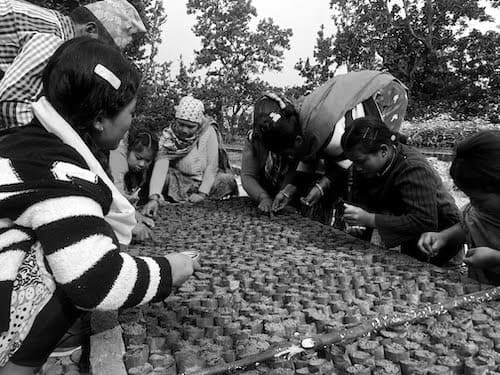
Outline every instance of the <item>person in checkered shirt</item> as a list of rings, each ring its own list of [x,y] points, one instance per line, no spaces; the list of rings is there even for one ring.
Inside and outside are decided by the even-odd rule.
[[[11,0],[0,0],[0,129],[26,125],[33,119],[31,105],[40,95],[42,88],[41,74],[48,60],[59,46],[66,41],[79,36],[88,36],[100,39],[123,50],[132,41],[133,35],[147,31],[137,11],[127,0],[104,0],[75,8],[68,17],[56,11],[36,6],[25,1]]]

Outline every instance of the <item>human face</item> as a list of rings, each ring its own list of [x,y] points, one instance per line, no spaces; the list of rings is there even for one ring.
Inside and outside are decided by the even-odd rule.
[[[303,139],[301,136],[296,136],[292,147],[288,147],[282,150],[279,154],[284,157],[291,160],[299,158],[303,155],[304,152],[303,147],[304,144]]]
[[[143,147],[141,151],[137,150],[131,150],[127,158],[129,169],[135,172],[137,172],[148,168],[151,163],[153,159],[154,153],[152,149],[147,147]]]
[[[136,104],[136,99],[134,98],[131,102],[124,107],[114,118],[102,117],[96,120],[95,127],[98,133],[97,134],[96,141],[101,148],[107,150],[116,149],[126,133],[130,128]]]
[[[479,189],[463,189],[464,193],[468,196],[473,207],[482,212],[496,216],[500,215],[500,193],[489,192]]]
[[[181,139],[186,139],[191,137],[195,135],[201,125],[197,123],[185,120],[180,119],[176,119],[174,125],[173,130],[176,135]]]
[[[354,164],[354,168],[358,171],[368,175],[375,175],[381,172],[385,166],[387,162],[387,151],[382,148],[376,152],[370,153],[364,153],[362,148],[360,145],[356,145],[352,150],[346,153],[347,158],[351,160]]]

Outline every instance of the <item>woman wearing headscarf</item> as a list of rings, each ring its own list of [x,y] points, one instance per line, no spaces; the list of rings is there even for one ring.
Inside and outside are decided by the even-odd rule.
[[[165,199],[176,202],[187,202],[198,203],[209,197],[213,199],[219,199],[235,193],[237,187],[234,175],[228,170],[223,171],[219,166],[219,150],[222,145],[215,121],[205,115],[203,102],[191,96],[182,97],[176,109],[174,124],[163,129],[159,142],[158,154],[151,176],[149,190],[149,200],[143,208],[143,214],[156,216],[160,200]]]

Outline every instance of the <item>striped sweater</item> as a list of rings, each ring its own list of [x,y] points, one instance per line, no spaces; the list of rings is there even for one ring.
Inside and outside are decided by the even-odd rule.
[[[58,287],[62,289],[79,309],[115,309],[164,299],[171,290],[171,272],[170,265],[166,258],[133,257],[120,251],[118,242],[112,229],[103,218],[111,204],[111,192],[101,179],[90,171],[80,155],[72,148],[34,123],[25,127],[9,129],[0,135],[0,311],[0,331],[5,327],[12,284],[25,253],[38,240],[42,246],[46,261]]]

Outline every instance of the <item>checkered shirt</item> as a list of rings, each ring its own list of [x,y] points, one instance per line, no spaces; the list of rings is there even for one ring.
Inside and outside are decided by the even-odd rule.
[[[33,117],[31,107],[31,103],[39,97],[42,89],[42,72],[49,58],[63,42],[73,38],[75,34],[73,23],[71,19],[55,11],[43,8],[24,1],[10,0],[0,0],[0,69],[5,73],[0,82],[0,129],[29,124]]]

